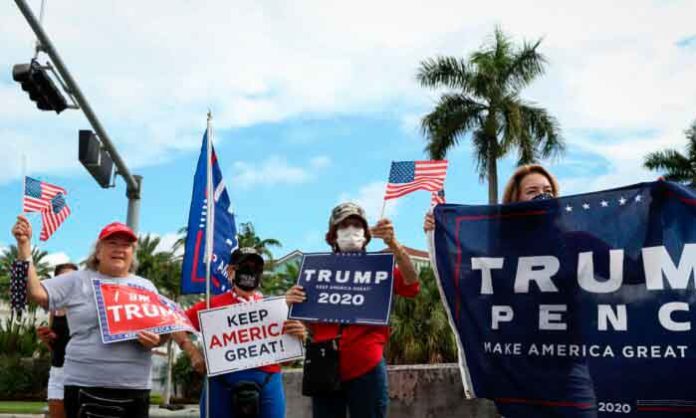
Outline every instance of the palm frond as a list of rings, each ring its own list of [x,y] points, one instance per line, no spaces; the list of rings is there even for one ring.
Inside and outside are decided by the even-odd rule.
[[[441,97],[439,102],[433,111],[424,117],[421,122],[422,130],[428,142],[426,149],[431,159],[443,159],[450,148],[458,143],[463,134],[481,124],[482,114],[486,110],[486,106],[473,100],[462,94],[446,94]]]
[[[560,132],[559,125],[555,118],[548,113],[545,109],[527,104],[522,104],[519,106],[522,123],[522,130],[529,134],[519,139],[531,141],[534,148],[534,159],[554,157],[561,155],[565,150],[565,144]],[[529,146],[520,144],[521,148]]]
[[[660,151],[651,153],[646,156],[644,162],[644,166],[649,169],[655,171],[664,171],[664,178],[671,181],[686,182],[694,182],[696,179],[696,174],[691,162],[688,158],[677,151],[672,149]]]
[[[544,73],[546,61],[545,57],[536,50],[541,43],[541,39],[533,43],[525,42],[520,50],[516,52],[510,63],[503,74],[503,82],[511,87],[515,92],[527,86],[536,78]]]
[[[470,75],[469,77],[470,70],[466,61],[452,57],[437,57],[427,59],[421,62],[416,78],[422,86],[430,88],[446,87],[454,89],[459,89],[463,91],[469,91]]]

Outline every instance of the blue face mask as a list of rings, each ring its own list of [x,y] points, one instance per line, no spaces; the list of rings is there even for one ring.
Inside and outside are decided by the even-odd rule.
[[[544,192],[535,196],[532,200],[546,200],[555,198],[556,197],[552,194],[548,192]]]

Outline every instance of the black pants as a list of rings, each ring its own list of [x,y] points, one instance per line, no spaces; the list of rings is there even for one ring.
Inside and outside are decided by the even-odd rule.
[[[66,385],[64,389],[64,403],[67,418],[88,418],[92,416],[104,416],[118,418],[149,418],[149,398],[150,390],[128,389],[118,389],[98,387],[84,387]]]

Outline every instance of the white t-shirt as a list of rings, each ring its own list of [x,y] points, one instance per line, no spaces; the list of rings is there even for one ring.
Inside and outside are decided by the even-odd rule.
[[[66,314],[71,337],[66,349],[64,368],[64,384],[77,386],[140,389],[151,389],[151,350],[146,348],[135,340],[106,344],[102,343],[92,279],[121,284],[134,284],[157,292],[156,288],[149,280],[133,275],[122,278],[114,278],[86,269],[58,276],[41,282],[48,293],[49,310],[67,308]]]

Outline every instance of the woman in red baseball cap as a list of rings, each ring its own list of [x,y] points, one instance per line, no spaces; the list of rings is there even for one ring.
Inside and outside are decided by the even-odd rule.
[[[70,418],[85,416],[110,416],[136,418],[148,417],[151,380],[151,349],[165,341],[159,335],[144,331],[139,333],[137,340],[126,341],[107,344],[102,343],[92,280],[139,286],[157,292],[156,287],[148,280],[133,274],[138,266],[134,255],[138,237],[128,226],[117,222],[111,223],[102,229],[92,252],[87,260],[85,269],[40,281],[31,262],[31,225],[24,216],[19,216],[12,230],[18,249],[18,258],[26,260],[29,264],[27,287],[28,295],[34,302],[48,310],[66,309],[71,338],[66,349],[64,367],[64,400],[66,416]]]

